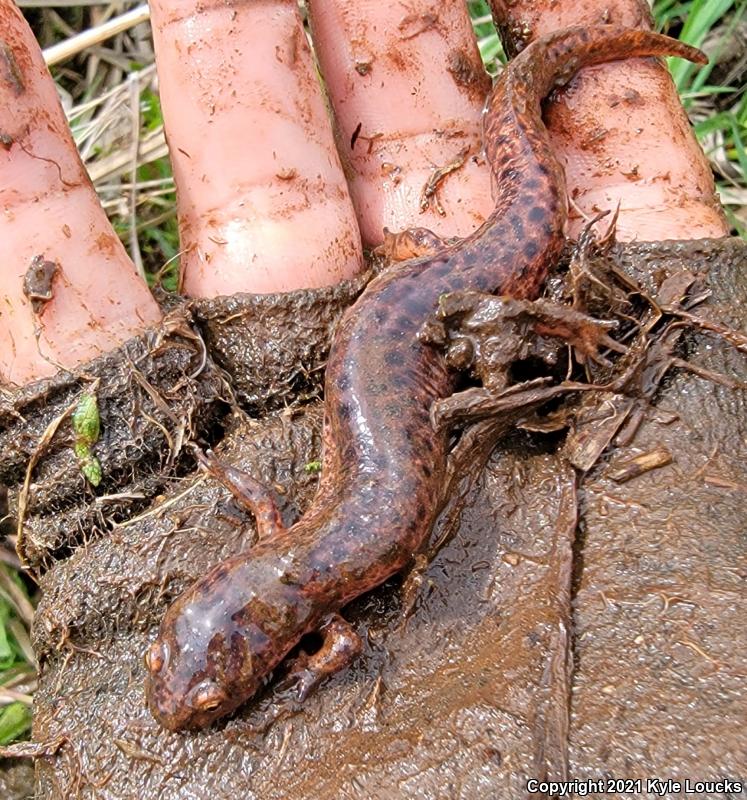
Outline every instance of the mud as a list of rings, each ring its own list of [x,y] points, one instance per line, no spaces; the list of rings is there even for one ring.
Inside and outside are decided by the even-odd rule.
[[[0,448],[5,456],[0,465],[0,485],[10,487],[8,502],[11,514],[18,518],[19,503],[26,523],[18,551],[29,567],[40,572],[59,553],[63,553],[142,511],[169,482],[191,469],[194,461],[182,446],[192,438],[211,444],[223,436],[223,426],[235,406],[259,413],[319,394],[331,333],[341,314],[363,288],[371,272],[335,287],[276,295],[239,295],[178,305],[170,298],[161,298],[171,309],[162,326],[87,364],[76,373],[64,372],[13,391],[0,391]],[[102,435],[92,450],[101,463],[102,484],[94,490],[85,480],[73,451],[72,410],[83,391],[94,391],[99,408]],[[35,458],[25,503],[22,496],[26,467]]]
[[[171,599],[210,565],[248,546],[255,528],[211,478],[168,476],[155,503],[58,561],[45,573],[33,641],[42,665],[33,734],[37,742],[66,737],[56,754],[37,760],[37,796],[41,798],[390,798],[524,798],[526,778],[596,777],[745,778],[745,677],[744,494],[747,483],[744,393],[677,369],[667,374],[634,436],[577,473],[565,460],[562,435],[517,431],[502,440],[467,496],[458,531],[434,531],[446,541],[423,570],[391,581],[348,607],[346,615],[364,639],[364,653],[352,668],[328,681],[300,706],[279,677],[233,718],[199,733],[171,734],[159,729],[144,705],[142,655]],[[222,420],[220,454],[276,487],[288,524],[312,501],[320,446],[320,402],[306,399],[308,369],[290,367],[278,381],[270,372],[266,386],[300,388],[283,395],[288,407],[251,420],[236,404]],[[743,330],[747,296],[747,245],[737,241],[615,246],[612,262],[630,272],[653,293],[685,266],[712,294],[691,312]],[[746,381],[746,359],[716,335],[686,330],[676,343],[676,354],[706,369]],[[665,449],[672,459],[619,484],[614,477],[634,458]],[[271,405],[279,398],[254,380],[242,397]],[[307,336],[321,343],[325,332],[316,329]]]
[[[215,299],[193,300],[194,317],[201,327],[212,358],[232,376],[232,387],[238,400],[243,407],[256,414],[279,408],[298,397],[311,397],[320,394],[331,334],[345,308],[353,302],[371,277],[371,273],[367,273],[334,286],[314,290],[264,295],[239,294]]]
[[[574,588],[576,656],[569,749],[570,773],[580,777],[598,774],[600,765],[610,774],[709,779],[730,775],[743,779],[747,776],[747,696],[744,690],[747,673],[747,641],[743,621],[747,612],[745,518],[745,430],[747,423],[746,394],[676,370],[667,378],[655,404],[662,421],[644,421],[631,444],[610,454],[584,479],[578,501],[582,522]],[[664,244],[654,254],[641,244],[618,249],[620,263],[652,288],[681,268],[707,274],[707,286],[713,294],[701,316],[744,330],[747,295],[747,247],[734,240],[715,250],[710,242]],[[747,360],[709,335],[688,333],[682,346],[692,364],[743,381],[747,380]],[[664,446],[671,455],[671,463],[620,485],[614,480],[617,466],[632,456],[650,453]]]
[[[8,760],[0,760],[0,796],[7,800],[29,800],[33,799],[34,769],[30,762],[19,762],[13,763]]]
[[[74,372],[64,372],[13,391],[0,390],[0,484],[7,486],[10,514],[24,517],[24,533],[18,544],[19,554],[28,567],[39,571],[59,550],[70,549],[98,530],[105,530],[112,522],[136,514],[183,465],[183,444],[191,437],[208,433],[230,396],[230,387],[211,361],[184,308],[169,312],[162,326],[126,343],[121,349],[100,357]],[[96,491],[85,479],[73,450],[72,413],[83,392],[92,392],[97,399],[102,436],[92,449],[101,464],[102,480]]]

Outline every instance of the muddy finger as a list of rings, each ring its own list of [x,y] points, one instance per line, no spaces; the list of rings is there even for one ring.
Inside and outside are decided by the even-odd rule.
[[[598,212],[620,208],[616,231],[620,240],[653,240],[719,237],[729,233],[708,164],[692,130],[666,66],[659,61],[637,59],[586,68],[547,106],[546,117],[559,159],[565,168],[571,205],[569,232],[573,237]],[[582,24],[614,24],[651,29],[649,5],[643,0],[618,0],[612,3],[601,3],[596,0],[519,0],[490,0],[508,51],[516,52],[536,38],[563,27]]]
[[[244,291],[263,293],[332,285],[360,270],[362,259],[357,225],[310,52],[295,0],[276,0],[270,3],[179,3],[163,0],[150,4],[164,115],[177,189],[184,293],[197,297],[211,297]]]
[[[465,4],[459,0],[434,5],[423,0],[393,6],[368,0],[359,3],[309,1],[310,19],[320,64],[338,125],[338,148],[349,170],[350,191],[357,210],[364,242],[373,246],[382,243],[384,226],[395,231],[417,226],[429,228],[443,237],[468,235],[483,222],[493,208],[488,170],[481,156],[481,126],[483,102],[491,84],[484,71]]]
[[[32,32],[12,0],[0,0],[0,199],[3,211],[0,221],[0,272],[4,302],[0,318],[0,383],[18,385],[68,369],[108,351],[160,319],[160,312],[144,281],[139,276],[104,213],[76,149],[52,81]]]

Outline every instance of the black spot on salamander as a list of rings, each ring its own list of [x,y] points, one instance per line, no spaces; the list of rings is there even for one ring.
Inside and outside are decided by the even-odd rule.
[[[351,386],[351,375],[347,372],[341,372],[337,377],[335,381],[336,388],[342,392],[348,391]]]
[[[416,520],[422,520],[426,516],[428,512],[428,508],[424,501],[419,498],[416,504],[415,510],[416,514]]]
[[[511,214],[508,219],[510,225],[518,242],[522,242],[525,236],[523,221],[521,217],[515,214]]]
[[[433,303],[431,297],[416,294],[412,294],[406,298],[403,305],[406,310],[411,316],[412,319],[422,319],[433,307]]]
[[[389,454],[385,452],[378,452],[372,459],[377,469],[382,470],[386,470],[389,464]]]
[[[441,260],[428,269],[428,279],[437,280],[441,279],[447,275],[452,269],[450,262]]]
[[[550,237],[555,235],[556,231],[556,225],[552,222],[545,222],[542,226],[542,231],[546,236]]]
[[[527,219],[531,222],[537,223],[541,222],[547,218],[548,213],[547,209],[541,206],[533,206],[527,213]]]
[[[527,260],[531,260],[538,254],[539,248],[536,242],[531,239],[524,244],[523,249],[523,253]]]
[[[462,265],[463,269],[468,270],[474,267],[474,266],[482,261],[478,256],[473,250],[465,250],[462,255]]]
[[[504,152],[495,154],[491,161],[494,170],[496,170],[500,167],[505,167],[508,163],[510,161],[510,157],[508,153]]]
[[[557,218],[560,214],[560,210],[562,206],[562,202],[561,197],[555,194],[550,194],[547,199],[547,203],[550,214],[553,218]]]
[[[540,162],[535,165],[535,169],[543,175],[545,176],[549,176],[551,172],[550,168],[548,164],[543,162]]]
[[[384,379],[380,378],[376,380],[373,380],[368,384],[367,389],[371,396],[378,397],[386,396],[391,390],[391,386],[389,382],[389,377]]]
[[[456,274],[449,279],[449,285],[450,291],[460,291],[466,288],[466,278],[462,275]]]
[[[384,355],[384,361],[387,366],[392,367],[400,367],[404,362],[405,353],[397,349],[390,349]]]
[[[384,412],[387,416],[396,418],[400,416],[403,410],[403,406],[399,400],[389,400],[384,407]]]
[[[352,408],[351,404],[343,400],[338,403],[337,410],[338,416],[340,420],[348,421],[352,413]]]
[[[407,389],[412,382],[412,374],[407,370],[397,370],[391,374],[391,386],[398,391],[402,389]],[[405,408],[401,408],[399,413],[401,414]]]
[[[540,181],[535,178],[529,178],[524,181],[522,185],[523,189],[530,193],[539,191],[541,187]]]
[[[412,442],[417,436],[419,432],[419,427],[408,422],[407,424],[403,426],[403,432],[408,442]]]

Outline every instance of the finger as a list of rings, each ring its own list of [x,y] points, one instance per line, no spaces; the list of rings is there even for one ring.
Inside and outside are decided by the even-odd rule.
[[[154,0],[151,11],[163,110],[177,189],[184,292],[193,296],[227,295],[238,291],[269,292],[330,285],[359,271],[362,261],[359,234],[328,117],[295,0],[235,4]]]
[[[424,225],[443,237],[467,235],[483,222],[492,209],[489,172],[480,155],[482,109],[490,83],[480,60],[465,3],[460,0],[449,0],[436,6],[425,0],[392,5],[371,0],[352,3],[347,0],[309,0],[309,13],[317,53],[339,129],[338,144],[344,160],[350,165],[350,187],[365,244],[380,245],[385,227],[395,231]]]
[[[599,211],[620,209],[616,228],[618,240],[642,240],[683,239],[724,236],[729,232],[715,189],[710,168],[694,136],[666,66],[657,61],[636,59],[584,69],[547,107],[546,117],[557,155],[565,168],[571,205],[568,233],[573,236]],[[646,0],[582,0],[490,0],[508,50],[520,49],[533,39],[557,29],[573,25],[612,23],[651,30],[651,16]]]
[[[0,277],[3,289],[3,305],[0,311],[0,383],[20,384],[55,373],[60,367],[71,368],[113,348],[160,319],[160,311],[143,280],[139,278],[122,245],[103,212],[77,152],[52,81],[32,32],[11,0],[0,0],[0,206]]]

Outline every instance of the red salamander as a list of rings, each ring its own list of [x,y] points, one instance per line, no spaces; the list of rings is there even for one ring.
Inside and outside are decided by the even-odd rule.
[[[301,689],[347,664],[359,652],[360,640],[338,613],[343,606],[404,568],[431,532],[439,507],[447,456],[447,434],[434,432],[429,415],[432,403],[451,394],[454,380],[439,349],[418,340],[419,328],[435,314],[441,294],[462,290],[498,292],[520,298],[535,298],[564,243],[567,202],[564,172],[554,155],[541,114],[541,101],[554,87],[567,83],[582,66],[637,56],[676,55],[702,63],[702,52],[655,33],[604,26],[563,30],[530,44],[502,73],[488,101],[485,117],[485,149],[497,190],[494,212],[475,234],[434,254],[392,266],[373,281],[340,322],[333,342],[325,379],[325,416],[322,479],[314,503],[296,524],[284,531],[275,510],[251,479],[211,458],[204,463],[256,511],[260,537],[255,547],[216,566],[171,605],[146,656],[148,703],[156,719],[167,729],[199,728],[245,704],[306,633],[321,631],[323,647],[308,659],[300,675]]]

